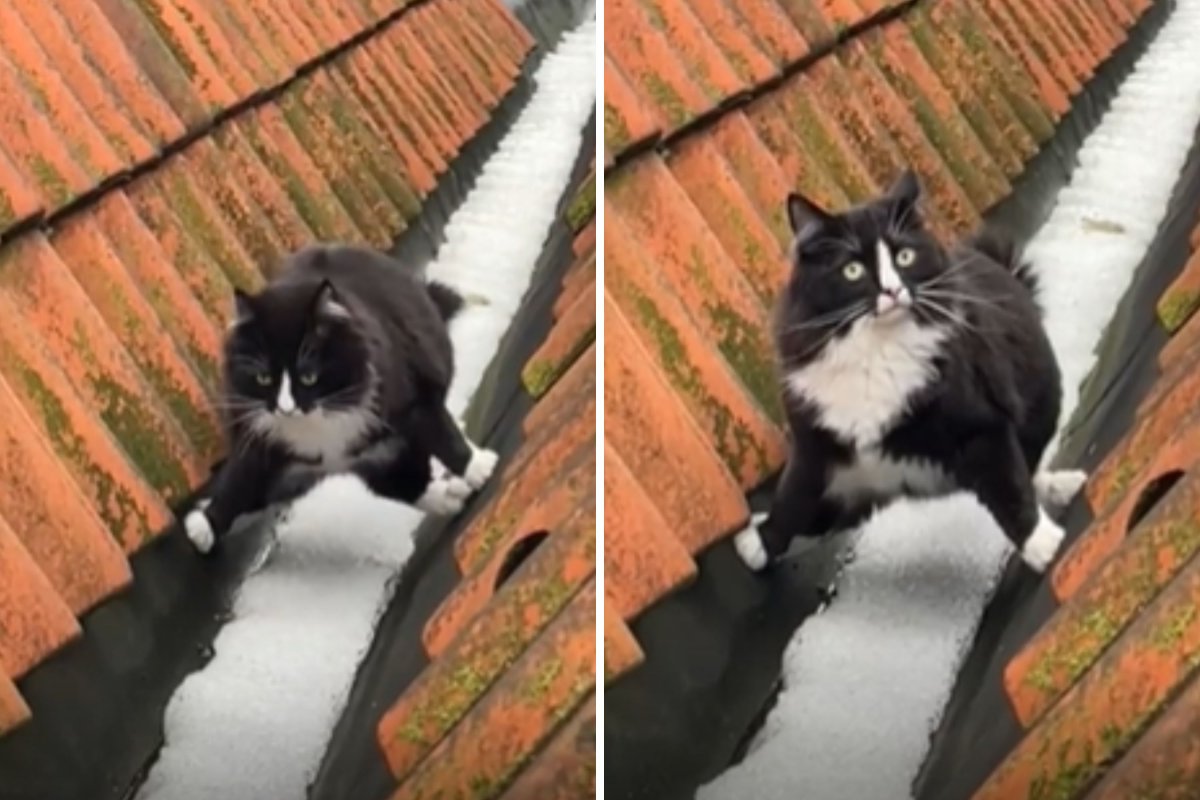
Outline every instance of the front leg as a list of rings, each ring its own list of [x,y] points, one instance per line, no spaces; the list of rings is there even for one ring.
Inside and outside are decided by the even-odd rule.
[[[463,478],[451,475],[435,475],[432,469],[429,453],[407,441],[390,457],[364,460],[355,466],[354,471],[375,494],[411,505],[429,514],[444,516],[451,516],[460,512],[472,490]]]
[[[236,519],[244,514],[260,510],[266,506],[267,489],[273,477],[274,459],[257,448],[237,451],[226,459],[214,477],[208,497],[184,517],[184,527],[188,537],[198,552],[205,554],[210,552],[218,540],[226,534]]]
[[[416,415],[413,433],[421,444],[441,462],[452,473],[465,479],[472,489],[480,489],[492,475],[498,460],[497,454],[490,450],[475,447],[465,436],[444,405],[440,404],[433,408],[422,408]]]
[[[1006,428],[976,435],[965,442],[956,459],[955,477],[960,487],[973,491],[1020,553],[1026,564],[1039,574],[1054,560],[1064,538],[1064,530],[1048,516],[1038,503],[1034,482],[1013,430]]]
[[[814,458],[814,452],[803,452],[802,448],[793,446],[786,466],[776,486],[770,511],[763,521],[746,529],[735,538],[735,547],[745,563],[753,570],[760,570],[784,553],[794,536],[820,536],[829,528],[823,521],[820,530],[817,523],[830,517],[823,496],[826,486],[823,460]]]

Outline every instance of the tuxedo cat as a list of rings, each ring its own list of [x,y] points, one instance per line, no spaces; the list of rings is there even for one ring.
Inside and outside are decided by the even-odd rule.
[[[918,207],[920,188],[914,173],[906,172],[884,196],[836,215],[795,194],[788,198],[787,211],[794,238],[791,254],[794,269],[775,310],[775,340],[791,437],[791,452],[766,519],[737,536],[736,547],[748,565],[758,570],[783,553],[794,536],[815,537],[860,523],[874,508],[897,496],[935,496],[962,489],[974,492],[1034,571],[1043,572],[1059,550],[1064,531],[1044,509],[1061,510],[1079,491],[1087,476],[1079,471],[1039,472],[1040,460],[1055,432],[1061,405],[1060,372],[1036,302],[1036,278],[1007,243],[985,236],[949,253],[923,227]]]
[[[208,497],[185,517],[186,534],[200,552],[208,552],[238,516],[298,497],[328,473],[354,472],[377,494],[410,503],[430,513],[456,514],[472,491],[481,487],[493,473],[498,456],[468,442],[444,406],[453,371],[453,354],[446,323],[461,307],[461,298],[450,288],[420,280],[398,262],[379,252],[351,246],[321,245],[302,249],[288,258],[275,279],[256,296],[236,292],[237,317],[227,337],[224,354],[226,426],[231,452],[216,474]],[[430,458],[436,458],[450,474],[435,476]]]

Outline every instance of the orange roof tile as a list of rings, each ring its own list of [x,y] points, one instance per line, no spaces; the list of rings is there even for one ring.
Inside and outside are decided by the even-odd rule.
[[[524,439],[514,455],[501,464],[496,492],[454,541],[454,555],[462,578],[425,623],[422,640],[431,662],[382,717],[375,735],[399,787],[393,798],[414,799],[456,795],[469,785],[479,798],[584,797],[595,777],[594,725],[596,590],[596,369],[593,237],[576,238],[575,263],[566,270],[559,291],[555,323],[523,369],[524,385],[534,404],[521,423]],[[595,181],[585,180],[578,192],[595,192]],[[570,202],[566,208],[587,208],[589,204]]]
[[[1062,605],[1005,665],[1004,687],[1025,736],[976,794],[977,798],[1022,796],[1036,786],[1054,787],[1056,797],[1188,796],[1195,785],[1196,759],[1187,732],[1196,718],[1196,668],[1200,663],[1200,626],[1195,604],[1200,580],[1195,554],[1200,548],[1200,413],[1196,409],[1196,338],[1184,349],[1178,345],[1195,320],[1193,303],[1187,300],[1196,263],[1195,253],[1157,303],[1159,322],[1172,337],[1158,360],[1162,371],[1137,410],[1133,424],[1092,475],[1085,493],[1096,517],[1054,567],[1052,587]]]

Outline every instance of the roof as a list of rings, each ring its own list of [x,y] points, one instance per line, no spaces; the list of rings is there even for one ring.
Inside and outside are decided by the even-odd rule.
[[[214,404],[221,333],[229,319],[231,287],[256,288],[286,252],[317,237],[389,246],[415,216],[449,164],[511,88],[533,41],[497,0],[435,0],[407,5],[386,0],[280,11],[276,4],[258,2],[221,7],[185,0],[174,5],[84,4],[9,4],[0,27],[0,85],[11,113],[0,120],[0,311],[6,321],[0,336],[0,663],[0,735],[30,716],[18,689],[22,677],[80,632],[78,618],[130,584],[130,558],[172,525],[171,507],[204,480],[221,447]]]
[[[555,294],[552,327],[521,370],[523,387],[533,401],[520,423],[522,440],[513,457],[506,459],[495,490],[454,541],[453,552],[460,580],[423,625],[422,642],[429,664],[378,721],[377,740],[397,784],[394,800],[470,795],[481,798],[581,798],[594,794],[595,753],[596,509],[596,405],[594,175],[579,187],[564,213],[574,236],[570,263]]]
[[[835,209],[869,198],[911,164],[924,180],[929,224],[946,240],[965,233],[1013,192],[1014,183],[1069,110],[1071,100],[1149,6],[1149,0],[1106,2],[910,2],[793,0],[777,6],[743,2],[736,7],[679,0],[614,0],[606,4],[605,81],[605,240],[606,656],[609,681],[631,669],[643,658],[637,641],[614,617],[630,622],[697,575],[696,555],[742,528],[750,517],[746,495],[774,476],[784,457],[784,437],[767,322],[775,290],[785,280],[788,237],[782,202],[795,189]]]
[[[1036,796],[1107,798],[1185,796],[1200,780],[1190,729],[1196,718],[1200,690],[1195,678],[1200,659],[1200,624],[1196,605],[1200,590],[1200,568],[1194,556],[1200,548],[1200,418],[1196,411],[1200,388],[1196,370],[1200,355],[1200,293],[1200,219],[1196,221],[1185,266],[1154,304],[1158,326],[1169,336],[1156,357],[1156,375],[1116,445],[1107,451],[1085,490],[1093,521],[1065,552],[1050,574],[1056,610],[1007,662],[1003,674],[1004,691],[1021,728],[1020,740],[974,796],[979,799]],[[1195,207],[1197,197],[1183,201]]]

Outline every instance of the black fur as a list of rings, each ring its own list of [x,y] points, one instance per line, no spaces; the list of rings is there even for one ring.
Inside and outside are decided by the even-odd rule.
[[[457,294],[445,286],[420,282],[391,258],[375,251],[350,246],[324,245],[305,248],[289,257],[272,283],[255,297],[237,291],[238,318],[225,346],[226,422],[230,454],[213,480],[206,514],[216,536],[222,536],[237,517],[298,496],[329,470],[320,457],[300,452],[263,423],[275,424],[276,398],[286,373],[297,408],[302,412],[362,414],[369,421],[344,444],[345,459],[375,493],[410,503],[421,497],[430,481],[430,455],[435,455],[454,475],[463,475],[473,450],[444,407],[455,365],[446,323],[462,303]],[[386,457],[364,457],[383,442],[391,447]]]
[[[437,282],[433,281],[426,284],[426,289],[437,308],[443,320],[449,322],[461,309],[464,303],[463,297],[453,289]]]
[[[1011,244],[989,234],[949,253],[924,228],[917,206],[920,186],[908,172],[886,196],[838,215],[828,214],[806,199],[792,195],[787,210],[795,235],[793,272],[776,308],[776,343],[783,376],[812,363],[874,310],[874,302],[881,289],[874,242],[882,238],[894,253],[909,247],[916,255],[910,266],[899,273],[915,301],[910,310],[919,326],[943,326],[950,332],[933,361],[936,377],[909,399],[905,410],[883,432],[877,450],[890,459],[920,459],[939,466],[957,487],[974,491],[1018,549],[1033,531],[1039,516],[1032,477],[1055,430],[1061,403],[1060,373],[1034,298],[1036,283]],[[857,463],[862,454],[854,442],[822,424],[821,408],[784,390],[792,439],[790,456],[778,484],[770,514],[758,529],[769,558],[783,554],[793,536],[818,536],[857,523],[875,507],[894,496],[873,496],[854,503],[827,492],[832,471]],[[845,277],[849,262],[862,263],[866,275],[852,282]],[[920,486],[905,485],[897,494],[921,494]]]

